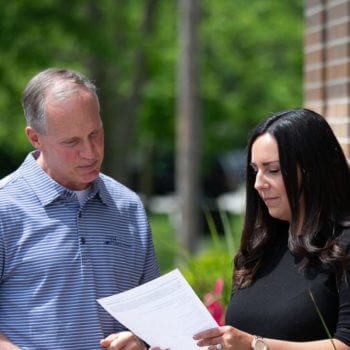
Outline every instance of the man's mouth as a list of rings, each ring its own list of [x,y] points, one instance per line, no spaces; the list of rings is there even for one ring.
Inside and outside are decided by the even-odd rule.
[[[97,161],[95,161],[91,163],[78,166],[78,168],[83,169],[90,169],[96,167]]]

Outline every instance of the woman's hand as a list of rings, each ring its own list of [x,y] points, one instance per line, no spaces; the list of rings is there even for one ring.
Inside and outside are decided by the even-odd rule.
[[[231,350],[235,349],[244,350],[249,350],[250,346],[253,336],[247,333],[240,331],[234,327],[228,326],[221,326],[223,327],[214,328],[203,331],[198,333],[193,336],[193,339],[197,341],[197,345],[201,347],[207,346],[209,350]]]
[[[122,349],[129,350],[146,350],[147,348],[145,343],[135,335],[129,331],[122,331],[124,332],[115,333],[111,334],[105,338],[100,341],[100,345],[107,348],[107,350],[118,350]]]

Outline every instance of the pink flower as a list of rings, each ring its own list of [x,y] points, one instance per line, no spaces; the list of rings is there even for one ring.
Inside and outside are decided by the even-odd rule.
[[[209,311],[212,315],[215,320],[218,324],[220,326],[221,326],[225,323],[223,322],[224,316],[224,308],[220,300],[220,299],[222,292],[224,282],[223,278],[218,278],[215,283],[214,290],[211,292],[205,294],[204,297],[204,303]]]

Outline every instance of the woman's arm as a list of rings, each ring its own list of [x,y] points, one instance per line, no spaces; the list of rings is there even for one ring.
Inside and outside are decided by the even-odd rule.
[[[221,349],[216,345],[220,344],[222,350],[251,350],[251,347],[254,336],[230,326],[225,326],[211,329],[199,333],[194,336],[198,346],[202,347],[206,347],[210,350]],[[335,350],[330,339],[304,342],[295,342],[264,338],[263,340],[267,347],[265,350]],[[337,350],[350,350],[350,347],[336,339],[332,339]],[[259,350],[263,348],[259,346]]]

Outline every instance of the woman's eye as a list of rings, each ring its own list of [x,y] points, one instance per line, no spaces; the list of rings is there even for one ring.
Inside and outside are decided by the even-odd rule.
[[[270,169],[269,172],[270,173],[274,174],[279,173],[280,169]]]

